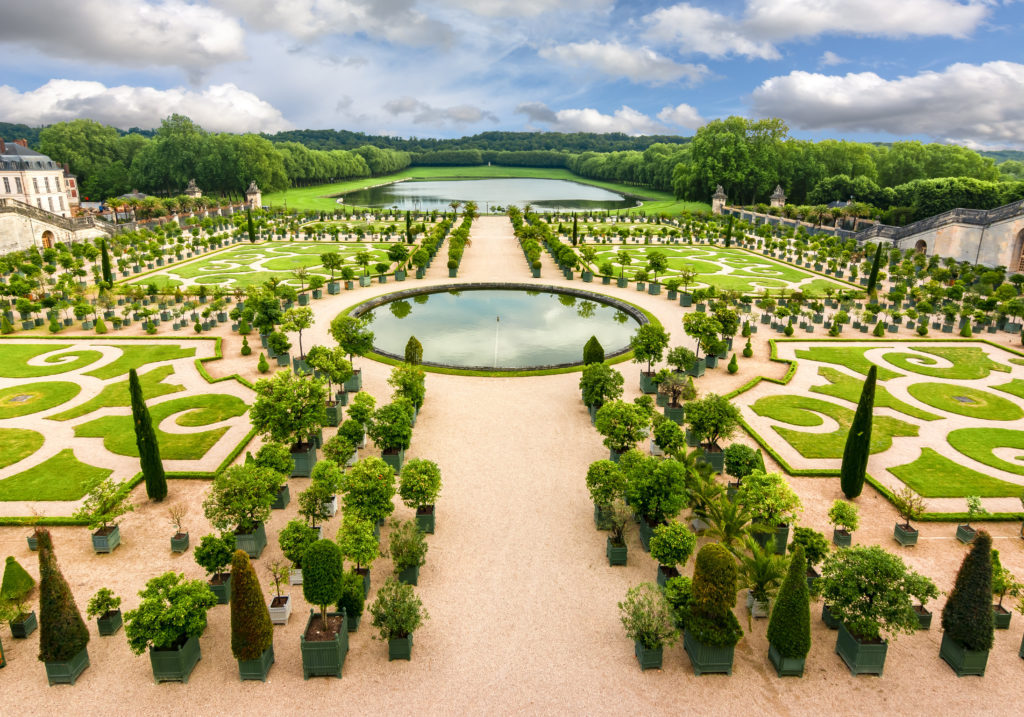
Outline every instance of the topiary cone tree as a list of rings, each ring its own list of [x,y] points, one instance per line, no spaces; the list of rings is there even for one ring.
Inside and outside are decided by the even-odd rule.
[[[246,552],[237,549],[232,558],[232,591],[230,604],[231,622],[231,649],[236,660],[243,661],[258,660],[273,643],[273,627],[259,581]]]
[[[767,632],[768,642],[781,657],[793,660],[801,660],[806,658],[811,646],[809,595],[806,576],[807,565],[803,547],[797,544],[792,554],[786,578],[780,590],[771,614]]]
[[[71,591],[57,564],[49,531],[37,528],[36,534],[39,552],[40,584],[40,645],[39,660],[45,662],[68,662],[86,648],[90,638],[88,629],[80,614]]]
[[[153,501],[161,501],[167,496],[167,483],[154,428],[147,408],[136,369],[129,369],[129,389],[134,427],[140,459],[140,464],[145,480],[147,495]]]
[[[605,354],[602,346],[596,336],[591,336],[584,346],[583,353],[583,362],[585,366],[593,363],[603,363],[605,359]]]
[[[867,284],[866,291],[869,296],[875,292],[877,288],[877,283],[880,264],[883,247],[881,241],[877,246],[876,252],[874,257]]]
[[[865,478],[870,449],[877,367],[872,365],[863,386],[857,409],[846,440],[840,474],[841,487],[847,498],[852,499],[861,494]]]
[[[994,626],[992,606],[992,587],[991,536],[985,531],[979,531],[968,554],[964,558],[959,570],[953,587],[942,613],[942,626],[946,636],[967,650],[984,651],[991,649],[994,641]]]
[[[113,278],[107,242],[104,238],[100,243],[101,253],[101,268],[103,281],[109,286],[113,286]]]

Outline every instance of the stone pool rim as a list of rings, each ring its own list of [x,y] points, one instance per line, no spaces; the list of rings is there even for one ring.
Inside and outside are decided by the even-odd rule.
[[[543,292],[568,295],[597,302],[609,306],[626,314],[640,325],[651,323],[660,324],[655,317],[634,304],[607,295],[575,288],[522,282],[467,282],[438,284],[395,291],[367,299],[344,310],[341,314],[357,317],[386,304],[420,295],[465,291],[500,290]],[[426,370],[438,370],[459,375],[494,376],[540,375],[578,370],[583,367],[581,355],[581,361],[554,364],[504,368],[483,366],[468,366],[422,361],[419,365]],[[373,351],[365,357],[392,363],[404,363],[404,356],[384,351],[374,345]],[[633,354],[629,345],[606,353],[605,362],[611,364],[626,360]]]

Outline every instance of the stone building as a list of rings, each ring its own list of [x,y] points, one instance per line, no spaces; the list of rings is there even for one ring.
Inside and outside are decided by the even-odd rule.
[[[27,140],[4,141],[0,138],[0,199],[11,199],[64,218],[70,218],[73,213],[72,209],[80,204],[80,198],[76,179],[68,170],[67,165],[59,164],[48,157],[27,147]]]
[[[245,193],[246,201],[249,206],[255,208],[262,208],[262,198],[261,191],[254,180],[250,184]]]

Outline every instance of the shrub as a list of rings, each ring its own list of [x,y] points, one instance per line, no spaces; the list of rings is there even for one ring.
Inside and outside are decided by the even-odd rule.
[[[205,631],[207,624],[207,611],[217,603],[217,598],[207,585],[201,580],[184,581],[184,575],[168,572],[147,582],[144,590],[139,593],[142,598],[138,608],[125,614],[125,631],[129,646],[133,653],[140,654],[148,647],[157,648],[173,648],[181,645],[190,637],[198,637]]]
[[[804,658],[809,652],[811,644],[809,593],[805,576],[807,565],[802,547],[797,545],[790,560],[788,571],[771,613],[767,634],[768,640],[782,657],[794,659]]]
[[[198,334],[202,332],[202,326],[199,321],[196,321],[193,326],[194,332]]]
[[[337,536],[337,542],[342,552],[343,558],[352,562],[359,568],[369,568],[373,562],[380,554],[378,539],[374,534],[372,522],[347,511],[343,517]]]
[[[252,351],[251,347],[249,345],[247,338],[243,336],[243,341],[240,352],[241,356],[247,356],[251,355]]]
[[[268,468],[284,476],[289,476],[294,468],[294,461],[288,448],[281,443],[267,442],[256,452],[253,462],[258,466]]]
[[[595,428],[605,437],[603,442],[606,447],[615,452],[621,454],[634,447],[637,441],[641,440],[650,422],[648,412],[637,406],[618,399],[605,404],[597,411],[595,418]]]
[[[63,329],[57,319],[56,315],[51,316],[48,328],[49,332],[54,334],[58,333]]]
[[[356,452],[355,444],[348,438],[339,429],[338,433],[326,441],[323,445],[323,450],[324,458],[332,462],[340,468],[344,467]],[[359,432],[361,436],[362,430],[359,426]],[[350,420],[345,423],[353,423]]]
[[[728,373],[733,374],[738,373],[738,368],[737,357],[735,353],[733,353],[730,361],[727,367]]]
[[[692,579],[685,576],[678,576],[667,579],[663,592],[672,610],[674,623],[678,628],[683,629],[692,605]]]
[[[670,516],[674,516],[686,505],[688,497],[687,488],[688,473],[684,464],[674,459],[659,459],[644,455],[633,449],[622,456],[619,466],[626,478],[625,496],[629,504],[639,516],[651,525],[662,523]]]
[[[832,505],[828,512],[829,523],[837,528],[849,532],[855,531],[859,525],[859,511],[857,507],[849,502],[837,499]]]
[[[0,334],[7,335],[14,333],[15,330],[13,326],[6,316],[6,315],[0,317]]]
[[[268,608],[255,572],[247,554],[243,551],[239,550],[234,553],[232,560],[232,590],[230,604],[231,628],[231,649],[236,660],[245,661],[258,659],[273,643],[273,628],[270,618]]]
[[[394,510],[392,499],[395,493],[395,477],[392,468],[380,458],[373,457],[360,460],[348,472],[343,490],[346,513],[350,511],[372,522],[378,522],[387,518]]]
[[[689,614],[685,621],[686,629],[692,632],[699,641],[705,644],[723,647],[736,645],[743,633],[732,610],[735,605],[737,589],[737,570],[735,558],[725,547],[717,543],[709,543],[698,551],[692,585],[692,600]]]
[[[412,634],[429,616],[420,599],[416,596],[412,586],[398,581],[390,576],[378,591],[376,599],[370,607],[371,623],[379,632],[380,639],[403,638]]]
[[[605,359],[605,353],[603,347],[595,336],[591,336],[589,340],[585,343],[583,350],[583,363],[586,365],[597,363],[603,363]]]
[[[862,492],[870,450],[874,401],[877,373],[877,367],[872,364],[864,382],[858,404],[846,441],[840,471],[840,481],[842,489],[847,498],[851,499],[859,496]]]
[[[873,336],[878,337],[883,337],[885,334],[885,327],[882,321],[878,321],[872,331]]]
[[[337,605],[339,611],[344,610],[350,623],[358,619],[363,614],[365,601],[364,584],[362,576],[351,571],[345,571],[342,576],[341,596]]]
[[[425,385],[425,373],[423,369],[415,365],[407,363],[393,368],[387,381],[394,389],[392,396],[393,402],[402,397],[408,399],[417,409],[421,408],[424,402],[426,392]]]
[[[353,397],[348,409],[348,414],[350,419],[356,421],[364,427],[369,423],[372,417],[376,403],[374,397],[365,391],[359,391]]]
[[[209,576],[221,573],[231,560],[233,554],[236,549],[236,542],[234,534],[226,533],[219,537],[213,534],[202,536],[200,543],[194,550],[194,558],[197,564],[204,568]]]
[[[263,352],[261,352],[259,356],[257,367],[258,372],[262,374],[266,374],[270,371],[270,367],[267,361]]]
[[[685,565],[696,547],[696,537],[684,524],[674,521],[654,527],[650,542],[650,555],[661,565],[672,567]]]
[[[745,358],[749,358],[753,356],[753,350],[749,337],[742,352]]]
[[[648,649],[656,649],[673,643],[679,634],[675,624],[671,606],[662,591],[653,583],[643,583],[628,590],[625,600],[618,603],[622,623],[628,638]]]
[[[152,501],[161,502],[167,496],[167,484],[156,435],[136,370],[132,367],[129,371],[129,394],[137,446],[140,457],[140,464],[144,477],[147,495]]]
[[[413,520],[403,521],[393,520],[391,524],[392,529],[389,540],[389,551],[396,574],[403,570],[424,565],[428,546],[423,532]]]
[[[674,456],[685,444],[685,435],[679,425],[672,421],[663,418],[656,423],[654,431],[654,439],[656,444],[666,453]]]
[[[624,380],[621,373],[609,365],[597,361],[586,365],[582,370],[578,385],[585,405],[601,405],[608,401],[620,398],[622,394]]]
[[[406,363],[413,365],[417,365],[422,363],[423,355],[423,349],[422,345],[414,335],[410,337],[405,347],[404,356]]]
[[[375,411],[366,427],[367,434],[382,451],[391,451],[396,452],[409,447],[412,435],[412,419],[408,412],[397,401],[383,406]]]
[[[240,533],[252,533],[269,518],[272,504],[276,500],[279,489],[286,479],[285,475],[273,469],[254,464],[231,466],[217,475],[214,479],[209,493],[203,504],[205,515],[212,525],[220,531],[236,530]]]
[[[279,532],[278,539],[283,554],[292,564],[294,569],[301,569],[304,556],[309,547],[319,539],[317,530],[309,525],[304,520],[293,519]]]
[[[44,529],[37,529],[35,534],[38,540],[40,579],[40,612],[39,616],[40,644],[39,660],[46,662],[61,662],[69,660],[85,649],[89,641],[89,632],[79,612],[70,588],[60,570],[55,557],[50,533]]]
[[[719,439],[727,439],[732,436],[739,424],[739,411],[727,398],[712,393],[707,395],[702,399],[685,403],[685,410],[686,422],[692,432],[701,442],[705,448],[717,447]]]
[[[987,531],[980,531],[973,542],[971,549],[964,558],[957,574],[955,582],[942,613],[942,626],[945,633],[965,649],[981,651],[990,650],[994,641],[994,623],[991,603],[992,591],[992,576],[991,539]]]
[[[436,463],[426,459],[417,458],[410,460],[403,465],[400,474],[399,494],[404,504],[411,508],[434,504],[441,488],[441,473]]]
[[[751,472],[761,467],[762,461],[757,451],[747,445],[739,443],[732,443],[724,449],[724,465],[726,473],[740,481],[747,477]]]
[[[626,478],[619,466],[610,460],[600,460],[590,464],[586,477],[587,488],[595,505],[603,508],[609,506],[616,498],[623,497],[626,485]]]
[[[925,503],[922,497],[917,494],[913,489],[908,486],[904,486],[901,490],[892,495],[891,501],[899,516],[904,522],[904,527],[911,528],[910,521],[920,519],[925,507]]]
[[[327,630],[327,606],[336,604],[341,596],[341,583],[343,571],[341,549],[334,542],[326,539],[315,542],[306,552],[303,562],[303,594],[307,602],[320,608],[324,630]]]
[[[98,590],[90,599],[87,604],[87,615],[90,619],[102,617],[108,613],[119,609],[122,602],[122,599],[114,594],[109,588],[103,587]]]
[[[778,525],[793,523],[802,508],[801,501],[789,485],[787,480],[779,473],[767,473],[757,468],[750,473],[742,483],[735,499],[749,510],[753,522],[771,529]]]
[[[972,329],[969,320],[960,330],[959,334],[961,337],[968,338],[972,337],[973,335]]]
[[[827,557],[831,550],[831,545],[825,535],[809,527],[799,526],[793,529],[793,539],[789,546],[790,553],[801,548],[808,566],[812,568],[817,566]]]
[[[124,483],[115,482],[111,476],[95,478],[87,487],[86,497],[79,509],[72,514],[74,518],[86,521],[90,530],[105,529],[118,518],[128,512],[134,510],[134,506],[130,502],[130,494]]]
[[[929,331],[929,328],[926,323],[923,322],[917,325],[916,330],[917,334],[922,337],[927,336]]]
[[[307,489],[301,492],[298,497],[298,512],[310,525],[315,527],[331,518],[332,501],[334,494],[328,485],[322,482],[311,482]]]
[[[794,333],[794,327],[791,318],[788,323],[784,329],[784,334],[788,337],[792,337]]]

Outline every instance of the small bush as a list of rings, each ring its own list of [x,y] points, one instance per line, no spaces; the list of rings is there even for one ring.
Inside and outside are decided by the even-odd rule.
[[[420,599],[416,596],[412,586],[398,581],[390,576],[378,591],[376,601],[369,607],[373,626],[378,629],[380,640],[409,637],[429,616]]]
[[[241,356],[247,356],[251,355],[252,351],[247,340],[247,337],[243,337],[243,341],[240,352]]]
[[[406,362],[413,365],[417,365],[421,363],[423,358],[423,349],[422,345],[415,336],[410,336],[405,348],[404,356]]]
[[[259,373],[264,374],[269,373],[270,367],[265,357],[264,353],[260,352],[257,368]]]
[[[55,334],[61,332],[62,328],[55,315],[50,318],[49,326],[48,329],[50,333]]]
[[[345,610],[350,625],[363,614],[365,602],[364,585],[363,576],[351,571],[346,571],[342,577],[341,596],[337,605],[339,611]]]
[[[737,357],[735,353],[733,353],[730,361],[727,368],[729,374],[734,374],[738,372],[738,368]]]
[[[873,336],[878,337],[883,337],[885,334],[885,325],[880,321],[876,323],[876,324],[872,332]]]
[[[643,583],[629,589],[624,601],[618,603],[622,623],[628,637],[648,649],[656,649],[665,645],[671,645],[679,635],[675,623],[672,607],[661,590],[653,583]]]
[[[605,353],[603,347],[595,336],[591,336],[584,346],[583,353],[583,362],[585,366],[593,363],[603,363],[605,359]]]
[[[918,324],[916,328],[916,332],[919,336],[923,337],[928,335],[929,329],[927,325],[923,323]]]
[[[972,329],[970,324],[968,321],[961,329],[959,334],[961,337],[968,338],[972,337],[973,335]]]
[[[809,595],[806,577],[806,562],[802,548],[798,545],[793,553],[785,580],[781,588],[772,611],[767,631],[767,639],[783,657],[796,659],[806,657],[810,650],[811,642]]]
[[[753,350],[749,337],[742,352],[745,358],[749,358],[753,356]]]

